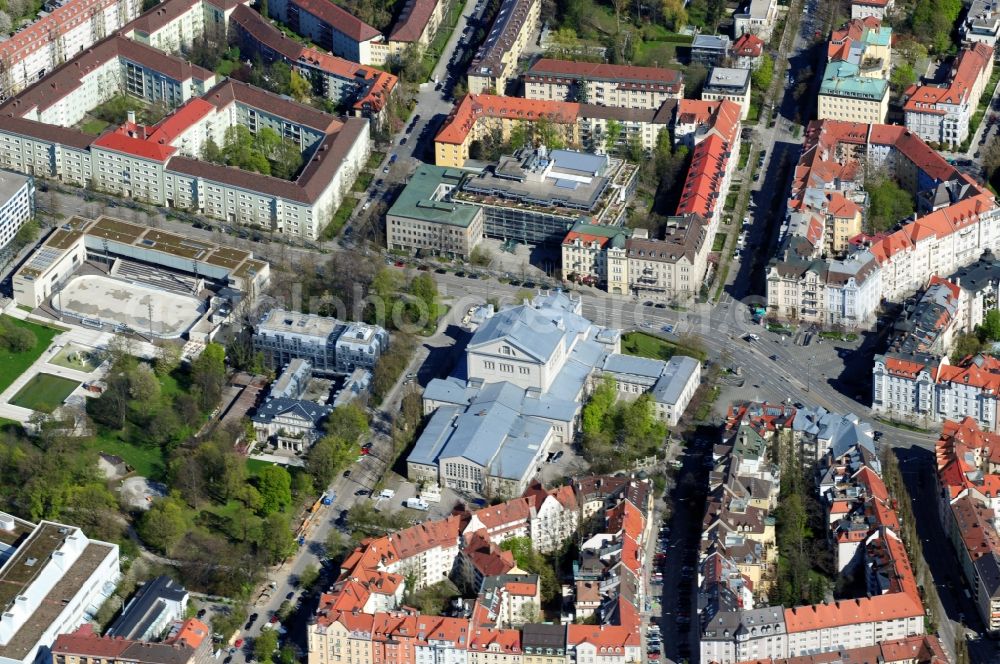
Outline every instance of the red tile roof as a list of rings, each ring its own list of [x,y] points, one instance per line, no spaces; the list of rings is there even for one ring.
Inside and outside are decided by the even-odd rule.
[[[937,103],[953,105],[967,103],[973,87],[993,59],[993,49],[985,44],[977,42],[959,55],[954,66],[947,86],[911,86],[906,92],[905,112],[944,114],[945,110],[936,108]]]
[[[100,14],[117,4],[119,0],[72,0],[20,30],[4,41],[0,42],[0,60],[9,68],[22,61],[28,56],[47,46],[54,40],[64,38],[67,32],[76,29],[79,25],[91,22],[93,14]]]
[[[924,612],[919,596],[914,597],[907,593],[898,592],[870,597],[836,601],[828,604],[817,604],[786,609],[784,613],[786,629],[789,634],[827,628],[909,618],[923,618]]]
[[[748,32],[740,36],[733,44],[731,49],[733,54],[738,57],[761,57],[765,44],[759,37]]]
[[[147,139],[161,145],[170,145],[181,134],[198,121],[215,111],[215,106],[199,98],[194,98],[173,112],[153,127]]]
[[[356,17],[344,9],[327,0],[289,0],[289,5],[294,5],[325,22],[336,30],[346,35],[355,41],[360,42],[370,41],[381,37],[381,33],[375,28]]]
[[[174,147],[157,143],[147,139],[146,128],[132,123],[126,123],[116,129],[104,134],[93,142],[93,146],[119,152],[144,159],[165,163],[177,151]]]
[[[542,58],[529,68],[525,75],[526,80],[560,79],[570,82],[584,80],[612,81],[623,87],[652,90],[660,90],[673,94],[681,94],[683,90],[683,77],[680,71],[666,68],[581,62],[555,59]]]
[[[440,0],[408,0],[402,11],[389,36],[389,41],[408,42],[417,42],[425,30]]]
[[[578,116],[580,104],[568,102],[531,100],[521,98],[484,94],[477,95],[467,94],[455,106],[435,138],[435,142],[454,144],[462,144],[480,117],[507,118],[514,120],[536,121],[543,118],[547,118],[557,123],[567,124],[575,122]]]

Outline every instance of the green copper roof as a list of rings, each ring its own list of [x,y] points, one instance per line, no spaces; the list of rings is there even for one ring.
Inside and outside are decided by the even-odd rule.
[[[468,227],[479,212],[479,207],[462,203],[442,200],[447,190],[458,186],[469,171],[456,168],[447,168],[430,165],[422,165],[417,169],[396,201],[388,212],[389,215],[447,224],[460,227]]]

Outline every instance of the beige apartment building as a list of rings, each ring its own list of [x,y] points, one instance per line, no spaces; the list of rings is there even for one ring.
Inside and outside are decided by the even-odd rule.
[[[406,186],[386,215],[387,248],[413,253],[419,251],[459,258],[468,259],[473,249],[482,241],[484,234],[485,213],[482,207],[445,200],[446,195],[459,186],[467,171],[422,164],[411,177]]]
[[[374,614],[362,612],[323,611],[322,605],[316,619],[307,626],[308,664],[370,664],[373,660],[373,654],[371,637]]]
[[[531,124],[546,120],[567,148],[606,153],[609,122],[618,122],[621,131],[616,144],[638,143],[645,151],[651,151],[655,146],[660,133],[669,127],[672,121],[675,102],[671,98],[657,109],[631,109],[570,102],[536,100],[487,94],[468,94],[458,102],[435,138],[435,162],[437,166],[462,168],[470,157],[471,143],[498,135],[503,141],[509,141],[513,129],[525,123]]]
[[[670,217],[663,239],[650,239],[644,229],[635,229],[633,235],[623,244],[609,245],[606,251],[608,293],[616,294],[651,294],[672,298],[684,298],[697,294],[705,275],[710,245],[707,222],[696,214],[683,217]]]
[[[491,91],[500,95],[504,94],[507,82],[517,77],[518,59],[539,27],[541,4],[541,0],[503,0],[500,9],[487,37],[471,63],[468,72],[468,92],[475,94]]]
[[[576,101],[593,105],[625,108],[654,110],[660,108],[667,99],[680,100],[683,96],[683,74],[673,69],[578,62],[543,58],[536,62],[524,75],[524,96],[529,99],[549,101]]]

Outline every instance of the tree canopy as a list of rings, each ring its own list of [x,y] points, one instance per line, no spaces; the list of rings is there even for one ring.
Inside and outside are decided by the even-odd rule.
[[[912,194],[901,188],[893,179],[886,177],[881,177],[867,184],[865,188],[870,198],[870,205],[868,213],[868,221],[870,228],[873,232],[885,231],[912,214],[915,209],[915,202]]]

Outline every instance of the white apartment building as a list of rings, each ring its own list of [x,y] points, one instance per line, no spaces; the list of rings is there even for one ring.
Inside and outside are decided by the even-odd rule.
[[[21,227],[35,216],[35,194],[34,181],[32,177],[9,171],[0,171],[0,249],[6,247],[14,238]]]
[[[230,79],[209,89],[216,79],[212,73],[121,36],[100,43],[46,78],[45,84],[33,86],[0,107],[9,116],[0,128],[0,167],[103,190],[291,236],[315,239],[326,225],[365,162],[370,149],[368,122],[358,117],[339,121],[325,114]],[[302,148],[307,163],[296,180],[279,180],[193,159],[209,137],[221,145],[226,128],[235,124],[245,125],[252,133],[267,125]],[[97,138],[71,128],[91,109],[121,92],[179,109],[151,128],[130,122]]]
[[[307,38],[338,56],[365,65],[383,65],[389,53],[384,37],[379,31],[333,3],[316,0],[272,0],[267,5],[269,16],[288,26],[291,30]]]
[[[206,35],[213,39],[225,40],[229,18],[237,6],[250,4],[250,0],[166,0],[140,16],[122,29],[121,34],[130,39],[168,53],[178,54],[190,47],[196,39]]]
[[[40,79],[66,61],[114,32],[139,15],[142,4],[139,0],[72,0],[60,6],[47,15],[37,19],[0,43],[0,100],[4,100]]]
[[[0,581],[5,589],[3,614],[0,618],[0,660],[8,664],[20,663],[31,664],[47,658],[47,651],[59,634],[71,632],[88,620],[113,593],[120,576],[118,545],[89,539],[77,528],[47,521],[32,524],[7,514],[0,514],[0,540],[4,546],[3,563],[0,567]]]
[[[746,120],[749,112],[751,97],[751,70],[747,69],[719,67],[713,67],[710,71],[707,79],[702,89],[701,100],[706,101],[715,101],[728,100],[740,105],[740,120]]]
[[[255,348],[263,354],[268,365],[276,368],[284,366],[296,359],[307,360],[314,372],[322,375],[349,374],[357,368],[373,369],[381,355],[388,347],[389,339],[388,332],[379,326],[355,322],[342,322],[334,318],[280,309],[271,309],[256,326],[253,339]]]
[[[894,6],[894,0],[851,0],[851,18],[865,18],[869,16],[884,20],[887,14]]]
[[[945,144],[952,147],[962,144],[969,136],[969,124],[977,108],[983,92],[993,93],[984,89],[992,75],[994,51],[992,47],[978,41],[960,53],[952,69],[947,86],[934,86],[930,85],[912,86],[906,91],[904,107],[906,127],[927,141]]]
[[[683,96],[683,74],[676,70],[661,68],[588,63],[544,58],[534,63],[524,75],[524,98],[551,101],[576,101],[594,105],[653,110],[658,109],[669,99],[680,100]]]
[[[873,254],[867,251],[860,251],[842,260],[827,261],[806,259],[773,262],[768,269],[767,280],[768,309],[781,319],[798,320],[863,329],[873,325],[883,295],[882,284],[882,272]]]
[[[738,10],[733,14],[734,20],[734,35],[738,37],[743,34],[748,33],[753,34],[765,41],[769,41],[777,17],[778,9],[777,0],[749,0],[742,10]]]
[[[988,355],[979,355],[955,365],[949,363],[948,358],[916,353],[909,354],[889,353],[876,356],[873,368],[873,412],[897,419],[926,424],[971,416],[985,431],[998,431],[997,390],[1000,385],[1000,362]]]
[[[995,48],[1000,32],[1000,4],[995,0],[972,0],[968,6],[968,10],[960,29],[963,40],[970,43],[982,43]]]

